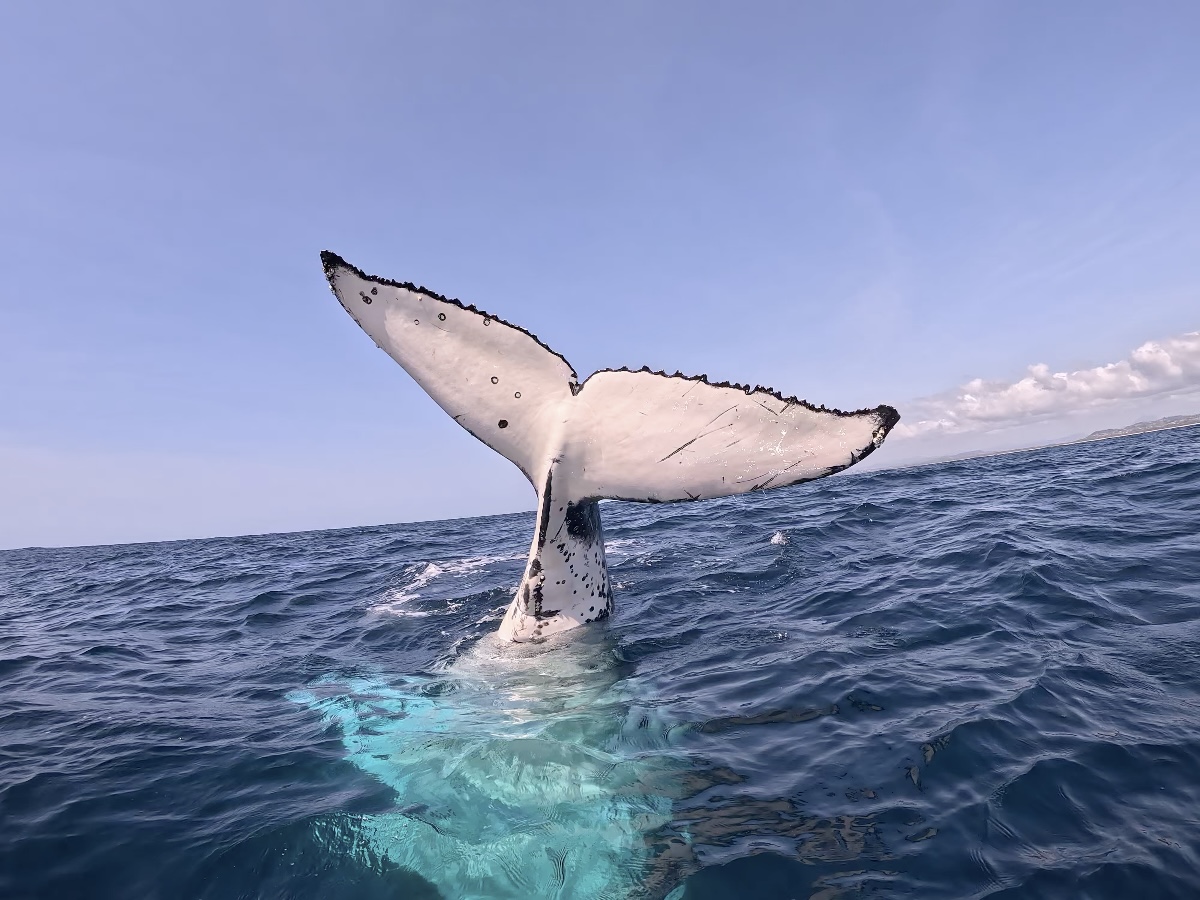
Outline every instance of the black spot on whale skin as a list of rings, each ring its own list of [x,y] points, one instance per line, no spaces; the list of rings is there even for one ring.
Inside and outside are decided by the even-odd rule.
[[[508,420],[502,419],[498,421],[498,427],[503,429],[508,427]]]
[[[440,321],[445,321],[446,317],[445,313],[440,313],[439,312],[438,317]]]
[[[542,589],[542,580],[537,580],[534,584],[532,589],[534,617],[538,619],[547,618],[557,614],[557,610],[543,611],[544,596]]]
[[[539,518],[537,544],[539,550],[545,545],[551,509],[550,509],[553,469],[547,472],[542,495],[542,501]]]
[[[494,376],[492,376],[490,380],[493,385],[498,384],[498,377]]]
[[[600,534],[600,521],[597,501],[588,500],[577,503],[568,502],[565,517],[568,535],[589,547],[595,544]]]

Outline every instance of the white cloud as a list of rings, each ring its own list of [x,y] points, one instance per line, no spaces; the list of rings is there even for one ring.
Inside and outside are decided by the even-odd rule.
[[[1121,361],[1074,372],[1053,372],[1046,364],[1031,365],[1024,377],[1015,382],[972,380],[954,391],[917,400],[900,410],[904,418],[896,429],[896,437],[991,431],[1097,408],[1127,400],[1144,399],[1170,393],[1200,392],[1200,332],[1190,332],[1166,340],[1146,342]]]

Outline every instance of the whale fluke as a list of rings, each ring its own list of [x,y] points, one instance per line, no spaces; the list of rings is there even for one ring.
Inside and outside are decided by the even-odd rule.
[[[483,311],[414,285],[367,275],[327,250],[321,254],[325,274],[337,299],[376,344],[402,366],[458,424],[519,467],[539,494],[538,520],[525,574],[499,631],[511,640],[534,640],[609,616],[613,607],[597,500],[606,499],[658,502],[701,500],[796,484],[844,470],[874,452],[900,417],[891,406],[845,412],[786,397],[768,388],[709,382],[707,378],[642,370],[600,370],[581,383],[569,363],[531,333]]]

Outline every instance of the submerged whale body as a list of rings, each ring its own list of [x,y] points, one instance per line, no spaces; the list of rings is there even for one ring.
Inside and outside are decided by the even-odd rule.
[[[524,900],[542,898],[605,900],[680,900],[684,880],[711,859],[734,858],[771,840],[793,844],[801,858],[812,864],[887,855],[879,844],[879,824],[871,815],[822,818],[790,800],[764,800],[741,790],[745,776],[696,753],[696,738],[773,723],[809,721],[832,710],[796,710],[698,721],[656,696],[606,631],[571,640],[566,634],[535,647],[489,635],[421,675],[331,673],[287,695],[341,731],[348,762],[396,792],[394,808],[345,819],[342,839],[316,832],[311,840],[334,845],[367,869],[382,871],[384,864],[415,874],[442,900]]]
[[[370,276],[330,252],[322,252],[324,271],[336,298],[376,344],[401,365],[458,424],[519,467],[538,493],[537,523],[524,575],[499,630],[502,639],[532,642],[612,615],[613,595],[607,571],[598,500],[613,499],[649,502],[695,501],[791,485],[820,478],[848,468],[878,448],[900,417],[891,406],[845,412],[782,396],[768,388],[709,382],[706,377],[627,369],[597,371],[582,382],[567,361],[528,332],[483,311],[413,285]]]
[[[447,900],[498,900],[537,897],[662,898],[649,835],[671,822],[673,785],[690,765],[671,749],[670,731],[658,722],[648,728],[609,641],[551,641],[544,653],[494,637],[481,640],[464,655],[424,676],[327,676],[288,696],[339,727],[348,751],[346,759],[397,791],[396,809],[362,817],[357,836],[376,856],[422,876]]]

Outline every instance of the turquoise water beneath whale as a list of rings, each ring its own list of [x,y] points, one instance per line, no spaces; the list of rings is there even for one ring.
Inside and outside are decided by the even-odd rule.
[[[0,554],[0,890],[2,898],[805,898],[896,897],[1197,898],[1200,888],[1200,428],[902,470],[841,476],[789,489],[700,504],[602,506],[618,610],[613,620],[540,648],[500,646],[491,637],[521,573],[534,522],[529,514],[346,530],[121,546],[10,551]]]

